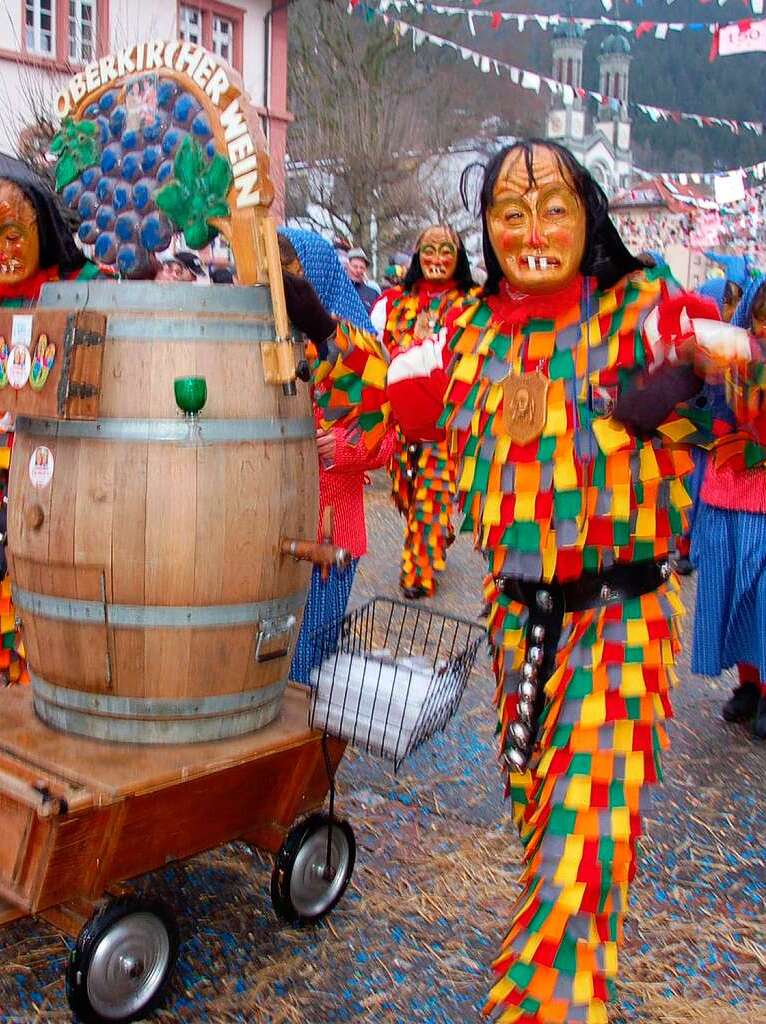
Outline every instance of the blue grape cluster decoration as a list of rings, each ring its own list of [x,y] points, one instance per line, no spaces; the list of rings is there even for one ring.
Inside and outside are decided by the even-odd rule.
[[[109,89],[85,109],[81,121],[65,120],[50,149],[58,156],[56,183],[65,205],[80,216],[79,239],[93,248],[96,261],[116,268],[121,277],[141,276],[149,262],[149,255],[169,247],[174,231],[182,230],[189,248],[203,248],[216,234],[208,219],[227,215],[226,194],[232,181],[230,163],[216,151],[208,116],[197,99],[171,78],[157,77],[155,105],[130,113],[121,88]]]

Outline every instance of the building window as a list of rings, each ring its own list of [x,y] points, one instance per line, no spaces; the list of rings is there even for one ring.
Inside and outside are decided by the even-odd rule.
[[[188,43],[201,45],[241,72],[243,57],[243,42],[245,9],[217,0],[198,0],[198,3],[178,3],[178,36]]]
[[[26,49],[30,52],[48,55],[53,55],[55,43],[54,34],[54,0],[26,0],[25,7]]]
[[[212,38],[212,46],[213,52],[228,62],[232,61],[234,29],[233,22],[218,15],[213,15]]]
[[[181,5],[179,13],[179,32],[180,38],[186,42],[200,45],[202,42],[202,12],[197,8],[186,5]]]
[[[69,58],[78,63],[88,63],[94,59],[96,48],[96,0],[69,0]]]

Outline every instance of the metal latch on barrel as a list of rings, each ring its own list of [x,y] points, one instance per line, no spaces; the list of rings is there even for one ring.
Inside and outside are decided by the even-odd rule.
[[[74,324],[71,327],[68,323],[68,332],[65,342],[69,347],[82,346],[99,346],[103,345],[105,339],[104,334],[97,331],[85,329]]]
[[[293,631],[297,621],[295,615],[290,614],[269,619],[265,619],[260,622],[255,654],[256,661],[260,663],[284,657],[288,654]]]
[[[84,419],[97,418],[101,391],[103,357],[106,334],[106,318],[104,314],[81,310],[68,316],[64,336],[64,352],[58,392],[58,415],[65,418]]]
[[[67,398],[76,398],[85,399],[94,397],[100,394],[100,389],[93,385],[71,380],[67,383]]]

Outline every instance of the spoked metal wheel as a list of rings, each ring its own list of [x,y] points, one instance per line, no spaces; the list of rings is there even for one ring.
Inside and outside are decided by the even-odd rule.
[[[67,995],[76,1019],[85,1024],[98,1024],[135,1021],[144,1018],[158,1003],[177,957],[179,939],[175,918],[161,901],[124,897],[110,902],[93,916],[80,933],[67,968]]]
[[[326,814],[315,814],[296,826],[288,835],[277,857],[272,877],[271,892],[275,912],[286,921],[294,923],[316,921],[331,911],[343,896],[353,873],[356,851],[355,839],[350,825],[345,821],[331,820]]]

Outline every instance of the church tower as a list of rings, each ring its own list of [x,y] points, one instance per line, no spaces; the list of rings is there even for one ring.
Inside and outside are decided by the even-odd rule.
[[[629,95],[629,74],[632,57],[630,44],[626,36],[619,34],[611,34],[601,44],[599,59],[599,92],[607,98],[607,102],[600,104],[595,128],[604,134],[621,158],[632,162],[630,154],[631,142],[631,126],[627,106]]]
[[[558,140],[576,150],[586,137],[585,113],[582,100],[575,90],[582,89],[585,41],[583,29],[576,23],[568,21],[560,24],[554,29],[552,41],[553,77],[564,85],[570,86],[574,92],[574,97],[571,103],[564,103],[562,95],[556,97],[547,117],[546,133],[549,138]]]

